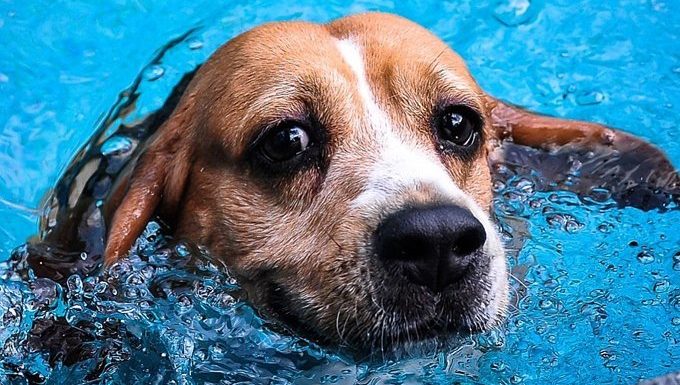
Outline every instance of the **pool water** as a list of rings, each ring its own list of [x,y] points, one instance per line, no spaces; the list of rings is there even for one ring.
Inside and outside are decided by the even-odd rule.
[[[679,131],[680,79],[680,3],[672,1],[481,1],[399,3],[390,1],[324,2],[321,6],[310,1],[187,2],[116,1],[102,4],[82,1],[24,2],[0,2],[0,188],[0,299],[0,384],[45,383],[174,384],[245,383],[282,384],[354,383],[363,384],[530,384],[633,383],[680,369],[680,235],[675,226],[680,220],[678,207],[652,211],[619,207],[605,196],[579,196],[566,191],[541,191],[544,176],[509,164],[495,169],[495,211],[508,248],[514,306],[506,323],[496,330],[470,337],[458,337],[435,348],[362,362],[282,333],[239,298],[239,287],[218,262],[191,244],[168,246],[160,225],[151,222],[132,256],[107,272],[86,277],[72,276],[60,283],[37,277],[26,264],[26,239],[37,233],[45,194],[54,187],[76,153],[96,131],[111,136],[121,124],[131,125],[161,107],[175,84],[232,36],[264,21],[298,19],[324,21],[353,12],[379,10],[401,14],[431,29],[464,56],[481,86],[498,97],[544,113],[601,122],[644,137],[664,149],[675,165],[680,165]],[[99,152],[114,153],[128,145],[124,137],[115,136],[98,145]],[[106,114],[134,94],[138,99],[123,113]]]

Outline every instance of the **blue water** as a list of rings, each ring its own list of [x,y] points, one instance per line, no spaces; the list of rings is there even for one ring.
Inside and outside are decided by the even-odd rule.
[[[515,308],[506,324],[498,330],[454,342],[450,346],[385,362],[359,363],[301,340],[278,334],[234,295],[239,288],[211,258],[184,249],[165,251],[152,223],[136,257],[103,275],[82,280],[74,276],[64,286],[34,277],[20,266],[0,268],[0,384],[26,383],[25,378],[45,379],[45,383],[142,383],[292,383],[429,384],[472,383],[542,384],[629,383],[680,369],[680,235],[675,226],[680,220],[680,209],[663,213],[617,208],[612,203],[583,200],[568,192],[535,192],[533,176],[519,174],[498,187],[495,208],[510,251]],[[676,1],[510,1],[392,2],[388,1],[324,2],[322,6],[310,1],[187,2],[181,1],[139,1],[105,2],[67,1],[0,1],[0,255],[0,262],[37,231],[42,197],[53,187],[73,156],[101,124],[101,119],[139,72],[143,74],[140,100],[122,122],[132,122],[160,107],[174,84],[230,37],[264,21],[298,19],[325,21],[354,11],[381,10],[402,14],[431,29],[464,56],[481,86],[498,97],[546,113],[601,122],[639,135],[662,147],[676,165],[680,165],[680,112],[680,3]],[[68,359],[30,350],[30,342],[43,320],[60,317],[97,337],[80,349],[88,354],[74,366],[64,364]],[[160,47],[193,28],[198,28],[164,56],[159,65],[146,66]],[[200,261],[197,271],[187,272],[183,267],[189,257]],[[184,290],[173,287],[173,279],[190,282]]]

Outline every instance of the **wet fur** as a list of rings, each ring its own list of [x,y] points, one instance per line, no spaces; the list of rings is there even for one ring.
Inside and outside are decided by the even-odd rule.
[[[484,93],[468,72],[463,61],[440,40],[413,23],[392,15],[368,14],[340,19],[327,25],[304,23],[279,23],[262,26],[239,36],[222,47],[196,72],[173,110],[117,179],[108,196],[104,216],[109,228],[104,254],[109,265],[124,257],[152,215],[161,215],[177,236],[205,246],[236,273],[255,305],[324,343],[378,350],[452,331],[468,332],[492,327],[502,321],[507,301],[507,277],[500,243],[485,251],[470,275],[439,296],[405,281],[394,268],[381,265],[373,255],[372,238],[377,224],[387,215],[406,206],[447,202],[454,198],[431,185],[415,184],[377,202],[375,207],[354,208],[353,203],[365,190],[372,166],[380,161],[380,142],[367,127],[361,112],[365,110],[352,68],[337,47],[337,42],[349,39],[359,46],[363,55],[367,80],[381,109],[391,121],[397,137],[438,162],[463,195],[456,198],[489,219],[492,199],[490,153],[497,157],[502,139],[546,150],[566,145],[584,152],[612,151],[622,157],[637,148],[636,156],[649,160],[646,166],[670,177],[653,180],[654,187],[669,193],[665,197],[677,197],[677,174],[662,153],[644,142],[603,126],[539,116],[502,102]],[[272,175],[253,164],[248,156],[250,144],[265,126],[284,118],[311,115],[323,125],[319,160],[303,170],[287,176]],[[467,103],[479,111],[484,121],[483,146],[470,157],[446,156],[438,153],[429,133],[432,113],[444,102]]]

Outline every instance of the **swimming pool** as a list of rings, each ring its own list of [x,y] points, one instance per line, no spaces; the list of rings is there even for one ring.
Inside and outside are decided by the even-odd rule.
[[[51,378],[48,383],[78,383],[99,362],[95,358],[74,366],[60,366],[21,347],[30,336],[25,334],[39,319],[65,315],[70,323],[96,320],[90,331],[98,337],[86,346],[109,357],[99,375],[110,382],[157,381],[216,382],[273,378],[272,383],[632,383],[680,368],[680,237],[673,225],[680,219],[678,209],[663,213],[618,209],[609,202],[582,200],[569,193],[541,193],[531,175],[512,175],[499,186],[495,207],[511,249],[521,227],[530,235],[511,261],[514,273],[526,277],[522,283],[514,282],[518,308],[503,329],[460,341],[427,356],[409,357],[381,364],[358,363],[262,327],[262,320],[229,294],[238,289],[228,277],[207,264],[190,278],[182,274],[183,249],[159,262],[171,278],[159,281],[159,272],[140,259],[111,274],[117,275],[83,282],[75,278],[62,288],[47,281],[31,282],[32,289],[20,278],[0,284],[0,313],[5,329],[0,333],[3,381],[22,383],[11,372],[31,373]],[[463,55],[480,84],[492,94],[542,112],[602,122],[644,137],[662,147],[677,166],[680,163],[677,104],[680,102],[679,3],[662,1],[600,2],[572,1],[332,2],[320,7],[312,2],[123,2],[92,6],[89,2],[3,3],[0,6],[0,260],[36,232],[41,197],[52,187],[78,149],[101,123],[104,115],[140,72],[140,98],[125,121],[133,121],[160,107],[172,86],[228,38],[263,21],[295,19],[322,21],[361,10],[395,11],[428,27]],[[163,289],[174,274],[193,283],[191,292],[167,294],[164,299],[149,288]],[[148,66],[156,51],[173,39],[197,28],[167,52],[160,63]],[[109,298],[111,279],[132,291]],[[108,336],[106,324],[126,325]],[[157,246],[151,242],[146,252],[153,256]]]

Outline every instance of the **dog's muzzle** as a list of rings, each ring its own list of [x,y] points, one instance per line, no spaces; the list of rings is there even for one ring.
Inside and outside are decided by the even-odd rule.
[[[390,215],[378,226],[374,243],[377,256],[386,267],[395,267],[413,284],[424,286],[436,293],[444,291],[447,287],[464,277],[482,253],[481,250],[486,240],[486,233],[482,224],[469,210],[453,205],[442,205],[440,206],[409,208]]]

